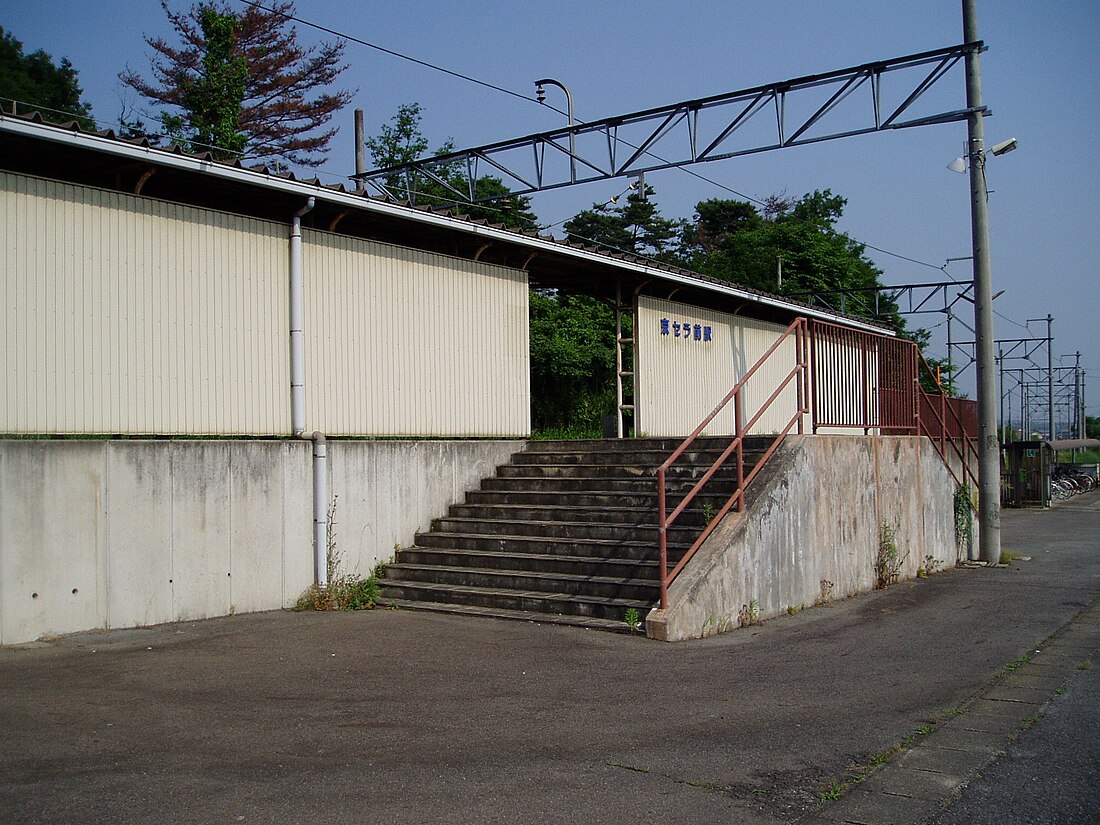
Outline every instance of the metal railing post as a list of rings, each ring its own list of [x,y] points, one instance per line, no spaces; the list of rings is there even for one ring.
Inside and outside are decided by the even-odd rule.
[[[739,497],[736,508],[738,512],[743,511],[745,506],[744,491],[743,431],[743,416],[742,391],[738,390],[734,397],[735,435],[737,442],[737,455],[736,462]]]
[[[659,555],[659,574],[660,610],[668,609],[667,582],[667,527],[666,490],[665,486],[666,474],[665,466],[658,468],[657,475]]]

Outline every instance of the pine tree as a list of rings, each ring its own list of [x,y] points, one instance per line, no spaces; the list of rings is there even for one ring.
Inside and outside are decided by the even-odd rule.
[[[165,1],[161,4],[181,44],[175,45],[160,37],[146,36],[146,42],[153,50],[151,81],[129,68],[118,77],[154,104],[170,107],[159,116],[169,137],[201,149],[207,141],[229,153],[237,151],[242,137],[245,156],[253,158],[280,158],[300,166],[320,166],[337,129],[326,127],[336,113],[351,100],[352,91],[330,89],[347,65],[342,62],[345,44],[341,42],[301,46],[290,20],[295,11],[293,2],[274,2],[270,9],[251,6],[237,15],[224,0],[194,5],[188,12],[172,12]],[[212,118],[210,109],[223,110],[235,96],[240,65],[245,71],[236,128],[227,128],[224,115]],[[225,50],[226,18],[232,18],[230,48]]]

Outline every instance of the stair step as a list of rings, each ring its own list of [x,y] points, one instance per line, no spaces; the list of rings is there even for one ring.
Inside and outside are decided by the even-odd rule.
[[[543,450],[534,452],[519,452],[513,456],[512,463],[519,465],[544,464],[575,464],[608,465],[628,464],[656,468],[662,465],[671,455],[671,451],[634,451],[630,452],[610,451],[589,452],[564,450],[560,451]],[[690,449],[680,456],[672,466],[691,465],[709,467],[721,456],[725,447],[715,449]],[[745,461],[756,460],[762,455],[762,451],[744,451],[743,456]],[[727,462],[735,459],[735,453],[727,457]]]
[[[573,477],[553,477],[533,478],[495,476],[483,479],[480,486],[482,490],[525,491],[535,489],[551,492],[577,492],[649,494],[656,495],[656,481],[654,477],[618,478],[592,477],[583,478]],[[732,495],[736,488],[736,481],[713,477],[704,488],[714,494]],[[668,479],[666,483],[666,495],[684,495],[694,487],[696,481],[691,479]]]
[[[570,506],[546,506],[519,504],[468,504],[451,506],[447,517],[475,520],[489,520],[559,522],[640,526],[653,526],[657,524],[658,514],[655,507],[646,508],[614,506],[592,507]],[[694,500],[676,522],[682,526],[693,526],[701,530],[706,521],[701,502],[697,504]]]
[[[654,607],[654,600],[587,597],[573,594],[486,588],[466,585],[443,585],[422,582],[392,581],[387,578],[381,582],[380,593],[382,599],[387,601],[395,599],[431,601],[497,609],[529,611],[533,613],[563,614],[617,620],[623,620],[627,610],[633,608],[641,615]]]
[[[440,518],[433,520],[430,531],[417,534],[413,547],[400,550],[379,585],[382,604],[460,614],[559,623],[630,632],[624,620],[628,609],[644,616],[659,600],[659,579],[656,470],[681,443],[680,439],[610,440],[581,442],[532,442]],[[735,457],[722,466],[668,532],[667,561],[671,567],[683,557],[705,524],[708,509],[720,509],[737,488]],[[730,443],[729,437],[698,438],[668,471],[665,487],[667,509],[672,510],[691,492]],[[746,439],[744,472],[749,474],[772,437]]]
[[[415,546],[398,551],[397,563],[411,565],[444,566],[454,568],[469,568],[523,570],[545,573],[560,573],[576,575],[592,575],[598,577],[633,578],[656,582],[658,563],[655,552],[653,559],[642,559],[537,553],[523,553],[444,547],[439,548]]]
[[[657,507],[657,496],[655,491],[640,493],[616,493],[581,491],[551,491],[525,488],[518,490],[474,490],[466,493],[465,500],[466,505],[495,506],[530,505],[540,507],[596,507],[601,508],[620,507],[650,509],[655,512]],[[701,491],[692,501],[700,507],[707,501],[717,508],[723,505],[728,498],[728,494],[715,494]],[[669,509],[675,508],[681,497],[668,495],[666,501]]]
[[[532,613],[528,611],[511,610],[426,601],[417,601],[389,598],[378,601],[379,606],[476,617],[577,627],[596,630],[630,634],[631,630],[624,621],[618,620],[562,614]],[[640,618],[644,622],[645,613],[639,610]],[[644,630],[640,631],[644,635]]]
[[[593,452],[621,452],[654,451],[663,452],[666,458],[683,443],[684,439],[679,437],[669,438],[618,438],[575,440],[541,440],[528,442],[524,452],[563,452],[570,451]],[[711,449],[723,450],[730,444],[731,436],[698,436],[688,449],[700,450]],[[745,450],[753,450],[764,451],[772,442],[775,436],[761,435],[754,435],[745,437],[743,442]]]
[[[386,566],[387,587],[411,582],[450,586],[465,586],[503,591],[534,592],[604,599],[627,599],[653,602],[659,595],[658,583],[655,578],[612,577],[523,570],[487,568],[459,568],[398,562]]]
[[[621,558],[631,560],[656,560],[658,555],[657,542],[613,539],[585,539],[565,540],[536,536],[488,536],[476,533],[444,532],[417,533],[415,541],[417,547],[444,549],[465,549],[492,552],[510,552],[531,554],[612,558]],[[686,551],[691,544],[682,542],[668,542],[668,558],[678,560]]]
[[[524,521],[504,519],[475,519],[444,517],[432,521],[432,531],[447,532],[474,533],[490,536],[513,536],[520,535],[578,539],[624,539],[628,537],[638,541],[649,541],[655,544],[658,538],[658,527],[654,524],[607,524],[565,521]],[[689,544],[693,536],[699,532],[699,528],[681,524],[678,520],[668,531],[668,536]]]
[[[565,478],[637,479],[645,479],[652,485],[656,483],[656,466],[644,464],[536,463],[514,463],[497,467],[497,476],[503,478],[525,478],[536,479],[560,477]],[[666,473],[666,479],[683,480],[701,478],[710,468],[710,463],[703,465],[677,464],[672,466]],[[715,476],[728,479],[736,478],[736,462],[730,459],[716,471]],[[744,465],[746,474],[755,464],[747,461]]]

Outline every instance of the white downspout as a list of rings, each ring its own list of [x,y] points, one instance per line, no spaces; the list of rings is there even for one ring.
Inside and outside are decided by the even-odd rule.
[[[329,585],[328,576],[327,541],[328,497],[327,448],[325,436],[319,430],[312,433],[313,449],[313,499],[314,521],[314,555],[315,579],[318,586],[326,589]]]
[[[304,351],[304,279],[302,258],[301,217],[314,208],[316,198],[310,197],[302,208],[293,215],[290,235],[290,352],[292,430],[295,437],[312,439],[313,445],[313,534],[315,581],[320,588],[328,587],[327,531],[328,505],[327,446],[324,434],[316,430],[311,436],[305,434]]]
[[[302,208],[296,212],[292,220],[290,235],[290,354],[292,431],[295,437],[301,437],[305,430],[304,359],[304,283],[302,259],[301,226],[301,217],[314,208],[316,198],[310,197]]]

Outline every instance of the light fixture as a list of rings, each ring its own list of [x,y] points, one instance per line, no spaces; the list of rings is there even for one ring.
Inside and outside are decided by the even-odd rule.
[[[1012,151],[1018,147],[1018,140],[1014,137],[994,145],[989,151],[982,153],[983,160],[991,154],[995,156],[1000,156]],[[967,162],[965,156],[959,156],[950,162],[946,168],[954,172],[965,174],[967,170]]]

